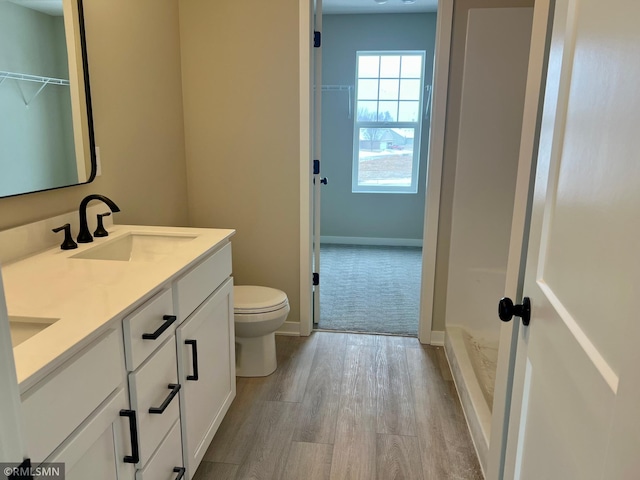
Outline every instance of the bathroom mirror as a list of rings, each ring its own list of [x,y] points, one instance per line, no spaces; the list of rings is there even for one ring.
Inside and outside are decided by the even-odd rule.
[[[87,183],[93,180],[95,173],[95,149],[89,87],[82,6],[82,0],[0,0],[0,197],[5,197]]]

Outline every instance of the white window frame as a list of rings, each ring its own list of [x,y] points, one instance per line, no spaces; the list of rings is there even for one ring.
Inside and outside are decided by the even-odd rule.
[[[352,170],[352,193],[393,193],[416,194],[418,190],[418,178],[420,158],[420,149],[422,126],[424,115],[424,102],[426,55],[425,50],[386,50],[382,51],[356,51],[356,58],[355,97],[353,143]],[[359,60],[360,56],[410,56],[422,56],[422,66],[420,80],[420,90],[418,112],[418,120],[414,122],[390,122],[368,121],[358,121],[358,96]],[[413,152],[411,185],[406,186],[378,185],[358,185],[359,167],[360,133],[361,128],[414,128]],[[378,80],[383,80],[389,78],[402,78],[400,77],[382,77],[379,72]]]

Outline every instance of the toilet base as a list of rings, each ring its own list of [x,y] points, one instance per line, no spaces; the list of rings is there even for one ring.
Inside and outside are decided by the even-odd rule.
[[[236,336],[236,376],[241,377],[262,377],[270,375],[276,370],[277,366],[275,339],[275,334],[273,332],[263,336],[246,338]]]

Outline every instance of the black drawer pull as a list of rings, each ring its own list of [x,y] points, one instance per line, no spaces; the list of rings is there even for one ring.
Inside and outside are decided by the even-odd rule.
[[[128,417],[129,421],[131,443],[132,447],[132,456],[125,456],[123,460],[126,463],[131,463],[135,464],[139,462],[139,452],[138,437],[136,417],[136,413],[134,410],[130,410],[122,409],[119,413],[120,416],[124,416]]]
[[[186,380],[198,381],[199,377],[198,372],[197,346],[197,340],[185,340],[185,344],[192,346],[192,357],[193,371],[193,375],[187,375]]]
[[[171,391],[160,407],[149,407],[149,414],[162,414],[166,409],[173,399],[178,393],[181,387],[181,384],[169,384],[168,387]]]
[[[143,339],[148,340],[155,340],[167,330],[171,324],[175,322],[177,318],[175,315],[164,315],[163,318],[164,322],[155,332],[151,333],[144,333],[142,336]]]
[[[186,470],[184,467],[174,467],[173,472],[178,473],[180,474],[174,479],[177,480],[182,480],[185,474]]]

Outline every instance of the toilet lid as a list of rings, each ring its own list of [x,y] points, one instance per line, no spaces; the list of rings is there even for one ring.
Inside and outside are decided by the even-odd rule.
[[[271,312],[282,308],[288,305],[288,299],[286,294],[280,290],[268,287],[256,286],[234,286],[234,312],[240,314],[254,314]]]

